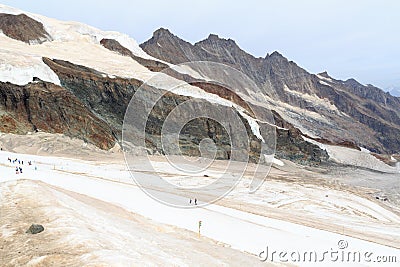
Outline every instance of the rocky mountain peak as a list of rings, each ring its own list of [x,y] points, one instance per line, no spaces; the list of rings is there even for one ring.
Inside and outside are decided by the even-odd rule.
[[[169,29],[161,27],[162,28],[160,28],[153,32],[153,35],[151,39],[148,40],[151,42],[157,44],[157,46],[159,46],[165,44],[166,42],[170,42],[175,43],[175,45],[183,43],[188,43],[172,33]]]
[[[175,36],[166,28],[160,27],[162,28],[157,29],[153,34],[153,38],[158,38],[168,36]]]
[[[272,52],[274,53],[268,54],[267,54],[266,58],[265,56],[265,60],[275,62],[279,62],[285,64],[283,65],[287,65],[288,59],[282,55],[282,54],[277,51]]]
[[[232,50],[242,51],[235,41],[229,38],[229,39],[222,38],[220,37],[216,34],[210,34],[207,38],[194,44],[195,47],[201,47],[205,48],[211,46],[215,48],[217,47],[224,48],[228,48]]]
[[[160,28],[154,32],[152,38],[145,42],[139,45],[146,53],[146,47],[148,51],[149,50],[154,51],[154,53],[150,53],[153,57],[170,62],[174,64],[179,64],[185,62],[191,61],[190,55],[187,55],[186,51],[190,50],[193,45],[183,40],[171,33],[168,29],[164,28]]]
[[[270,57],[283,57],[283,55],[277,51],[275,51],[270,55],[268,56]]]
[[[213,40],[217,40],[220,39],[218,35],[216,34],[209,34],[209,35],[207,39]]]
[[[353,78],[348,78],[350,79],[347,79],[344,83],[350,86],[354,86],[352,87],[357,86],[357,87],[360,86],[364,86],[358,82],[358,81]]]
[[[227,39],[219,37],[217,34],[209,34],[209,36],[204,40],[199,42],[201,42],[208,41],[224,43],[234,43],[235,45],[235,41],[229,38]]]
[[[327,71],[322,71],[324,72],[318,73],[318,75],[323,77],[326,78],[332,79],[332,78],[328,73]]]

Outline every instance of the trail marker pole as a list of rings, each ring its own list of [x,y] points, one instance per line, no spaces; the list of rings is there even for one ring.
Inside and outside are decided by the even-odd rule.
[[[200,239],[200,230],[202,222],[203,221],[199,221],[198,226],[198,236]]]

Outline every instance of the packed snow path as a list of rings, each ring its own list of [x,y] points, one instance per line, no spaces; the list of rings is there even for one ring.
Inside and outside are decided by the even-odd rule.
[[[25,179],[40,180],[46,183],[108,202],[161,223],[177,226],[194,232],[198,232],[198,222],[202,220],[201,235],[225,243],[236,249],[258,255],[268,246],[269,250],[286,251],[315,251],[319,252],[337,250],[339,241],[343,240],[348,243],[348,248],[352,251],[371,252],[375,255],[400,255],[399,249],[389,247],[362,240],[288,222],[269,218],[213,204],[208,206],[189,209],[181,209],[167,206],[152,199],[133,183],[123,166],[117,164],[101,165],[84,161],[61,158],[14,154],[2,151],[0,155],[0,169],[1,173],[0,182],[16,179]],[[14,164],[8,162],[7,157],[14,158],[21,158],[25,162],[22,174],[16,174]],[[170,198],[176,199],[183,198],[182,201],[188,201],[187,198],[164,192]],[[28,166],[27,161],[32,161],[32,165]],[[111,180],[104,179],[106,177]]]

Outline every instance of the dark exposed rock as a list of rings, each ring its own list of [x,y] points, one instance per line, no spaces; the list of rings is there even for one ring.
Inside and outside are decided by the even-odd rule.
[[[120,137],[125,112],[130,100],[137,88],[141,86],[142,82],[135,79],[124,79],[117,77],[111,78],[93,69],[71,63],[66,61],[44,58],[43,60],[58,76],[63,87],[69,91],[81,101],[84,105],[105,122],[116,132],[118,137]]]
[[[209,82],[198,81],[194,82],[189,82],[190,85],[198,87],[202,89],[206,92],[217,95],[220,97],[230,101],[242,107],[248,111],[250,115],[254,115],[251,108],[239,95],[226,88],[223,86],[216,84],[211,83]]]
[[[276,154],[278,158],[282,158],[286,159],[302,164],[313,165],[325,162],[329,159],[329,156],[325,150],[321,150],[318,146],[305,141],[302,137],[303,136],[302,132],[291,124],[283,120],[281,116],[275,111],[272,111],[274,116],[275,124],[278,126],[276,136],[277,140],[276,145]]]
[[[31,44],[38,43],[42,43],[51,40],[51,38],[44,28],[42,23],[39,22],[24,14],[15,15],[9,14],[0,13],[0,28],[6,36],[21,41]]]
[[[42,225],[38,224],[32,224],[26,232],[27,233],[32,234],[36,234],[40,233],[44,231],[44,227]]]
[[[332,77],[330,77],[327,71],[325,71],[320,73],[317,75],[330,79],[332,79]]]
[[[62,133],[68,136],[79,138],[94,144],[103,149],[108,149],[114,146],[115,142],[115,138],[113,132],[107,124],[94,115],[91,111],[86,108],[80,100],[67,90],[59,86],[45,82],[37,82],[22,86],[0,82],[0,107],[3,112],[0,116],[0,131],[3,132],[22,134],[39,130],[51,133]]]
[[[131,51],[128,49],[124,47],[117,41],[113,39],[102,39],[100,42],[101,45],[110,50],[118,53],[124,56],[129,56],[129,57],[133,55]]]
[[[140,57],[135,56],[131,51],[123,46],[117,41],[113,39],[102,39],[100,42],[101,45],[110,50],[118,53],[124,56],[128,56],[132,58],[139,63],[147,68],[152,71],[158,72],[168,68],[168,65],[159,61],[149,59],[145,59]]]
[[[347,139],[356,143],[360,146],[364,146],[372,151],[382,153],[394,153],[400,150],[400,141],[398,137],[400,134],[400,100],[384,92],[377,88],[364,86],[359,84],[353,80],[344,82],[337,82],[331,87],[319,85],[318,97],[331,99],[337,108],[351,117],[358,125],[351,125],[350,120],[342,122],[357,138]],[[347,138],[345,134],[342,138]],[[368,136],[364,137],[367,132]]]
[[[161,28],[155,31],[152,38],[146,42],[140,45],[141,48],[154,57],[174,64],[178,64],[186,62],[191,61],[191,60],[186,53],[186,49],[190,53],[190,49],[185,48],[190,47],[191,44],[171,34],[168,29]],[[182,53],[176,53],[176,49],[183,49]]]

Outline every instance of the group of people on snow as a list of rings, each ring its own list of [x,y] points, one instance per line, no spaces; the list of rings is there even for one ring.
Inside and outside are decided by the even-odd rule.
[[[16,174],[20,174],[23,173],[23,169],[22,166],[24,165],[24,161],[20,159],[16,158],[15,159],[11,159],[9,156],[7,159],[11,164],[16,164],[15,170]],[[31,166],[32,164],[32,162],[30,161],[28,161],[28,165]],[[36,171],[36,166],[35,169]]]

